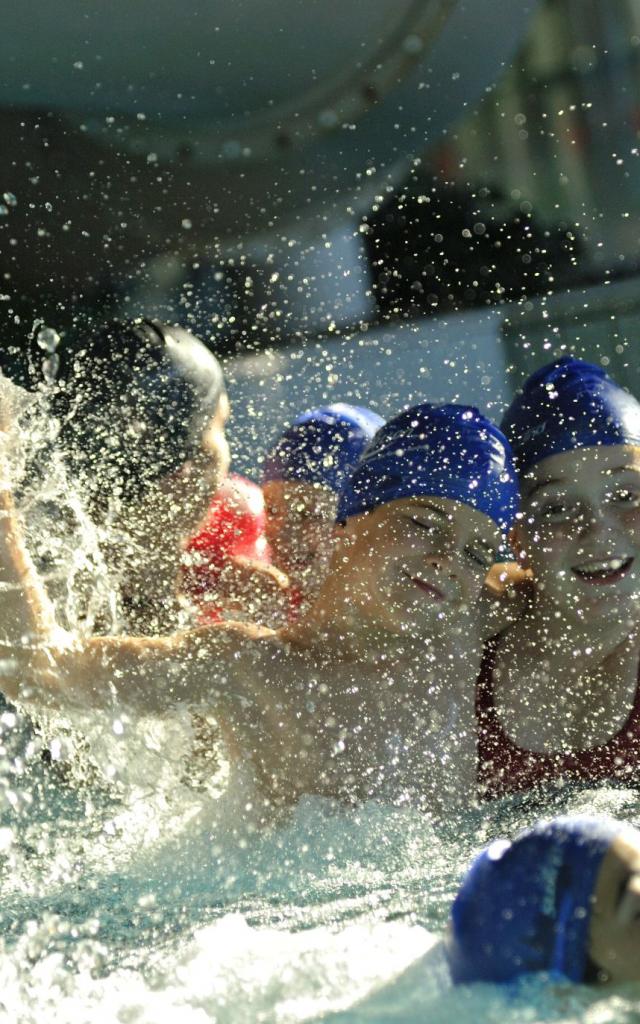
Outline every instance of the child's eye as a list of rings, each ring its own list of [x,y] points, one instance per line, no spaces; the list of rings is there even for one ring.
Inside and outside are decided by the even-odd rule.
[[[563,502],[554,502],[543,506],[536,512],[536,518],[551,521],[562,521],[578,517],[579,513],[577,506],[573,506]]]
[[[466,547],[463,552],[469,560],[483,569],[488,571],[492,566],[495,558],[487,552],[476,549],[472,547]]]
[[[437,529],[437,525],[432,523],[425,522],[413,517],[411,517],[409,521],[414,525],[425,531],[429,532],[433,532]]]
[[[622,488],[606,496],[610,503],[624,506],[633,507],[640,504],[640,492],[627,488]]]

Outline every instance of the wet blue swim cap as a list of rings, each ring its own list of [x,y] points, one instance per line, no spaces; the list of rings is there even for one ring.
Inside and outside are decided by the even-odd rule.
[[[436,496],[459,501],[479,510],[494,520],[501,529],[508,529],[515,517],[518,506],[518,486],[508,442],[499,429],[473,407],[450,404],[438,406],[425,403],[408,409],[391,420],[379,430],[341,492],[337,518],[338,523],[397,499],[425,496]]]
[[[279,480],[320,484],[338,492],[367,445],[384,421],[381,417],[368,409],[343,403],[336,403],[329,406],[310,410],[297,417],[281,436],[276,445],[266,457],[263,472],[263,482]]]
[[[542,368],[530,376],[505,413],[501,427],[511,443],[518,471],[522,474],[547,457],[578,448],[629,444],[640,445],[640,403],[611,379],[601,367],[567,356]]]
[[[558,974],[575,982],[583,982],[587,963],[592,896],[602,860],[614,839],[627,826],[608,818],[577,816],[542,822],[520,834],[513,842],[495,841],[475,859],[453,903],[447,949],[453,983],[484,982],[507,982],[528,973],[547,972]]]

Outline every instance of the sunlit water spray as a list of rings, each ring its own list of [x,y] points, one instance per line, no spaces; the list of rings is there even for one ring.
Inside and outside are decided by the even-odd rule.
[[[106,713],[53,718],[32,728],[20,709],[5,709],[0,718],[0,862],[2,869],[0,984],[0,1019],[29,1022],[55,1015],[56,1024],[123,1021],[137,1024],[333,1020],[338,1021],[471,1022],[589,1021],[610,1024],[637,1020],[634,993],[559,989],[531,980],[517,994],[489,986],[452,990],[439,943],[460,877],[473,853],[496,836],[512,834],[543,814],[588,810],[640,821],[640,801],[634,792],[618,789],[559,791],[545,801],[526,796],[470,811],[451,822],[436,822],[415,810],[373,801],[354,809],[315,797],[304,798],[292,812],[264,823],[264,807],[248,766],[232,766],[220,745],[204,766],[194,761],[192,719],[184,709],[163,720],[138,721],[116,706]],[[118,625],[117,601],[100,555],[101,541],[54,453],[55,429],[37,404],[3,382],[3,396],[22,432],[10,438],[11,472],[32,553],[45,577],[62,625],[85,633]]]

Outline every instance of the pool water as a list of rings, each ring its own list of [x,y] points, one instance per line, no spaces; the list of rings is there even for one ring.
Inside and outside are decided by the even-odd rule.
[[[622,1024],[640,1020],[640,990],[590,990],[574,986],[553,989],[536,979],[508,992],[489,985],[451,989],[439,944],[456,887],[473,853],[496,836],[510,835],[543,815],[571,811],[607,812],[639,824],[640,797],[635,791],[615,788],[556,790],[543,799],[528,795],[469,810],[450,821],[436,822],[416,810],[373,801],[353,809],[316,797],[303,799],[289,814],[267,819],[248,766],[231,767],[221,746],[208,764],[194,763],[192,719],[184,709],[161,720],[130,718],[121,710],[69,720],[53,717],[34,726],[20,711],[0,706],[0,1022],[73,1024],[144,1024],[225,1022],[380,1021],[474,1024],[548,1021]],[[51,451],[46,423],[37,416],[12,442],[14,480],[24,476],[25,457],[41,446],[45,471],[32,474],[20,497],[31,547],[64,623],[90,632],[94,623],[118,624],[113,592],[100,561],[99,543]],[[13,388],[14,409],[25,402]]]
[[[97,738],[89,769],[79,769],[88,752],[71,753],[72,737],[66,731],[53,751],[70,759],[46,763],[32,738],[25,761],[11,756],[10,744],[22,722],[5,712],[2,794],[4,807],[0,822],[3,898],[1,902],[0,1019],[29,1022],[55,1015],[56,1022],[142,1022],[364,1021],[568,1021],[619,1022],[640,1019],[640,992],[550,988],[535,980],[507,993],[489,985],[450,989],[437,940],[445,929],[449,905],[471,854],[493,837],[512,833],[545,813],[597,811],[640,822],[640,800],[635,791],[605,788],[548,794],[547,798],[521,797],[467,812],[453,822],[435,822],[416,811],[373,802],[351,809],[317,797],[304,799],[289,815],[265,827],[250,773],[228,767],[222,750],[212,785],[193,787],[183,758],[188,746],[188,721],[130,723],[118,733],[106,722],[84,722],[82,735]],[[162,737],[175,758],[160,757],[157,747]]]

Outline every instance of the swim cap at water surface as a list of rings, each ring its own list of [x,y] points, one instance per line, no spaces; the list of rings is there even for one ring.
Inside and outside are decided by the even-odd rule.
[[[499,429],[473,407],[452,404],[437,406],[426,403],[408,409],[385,424],[377,433],[341,492],[337,520],[341,522],[395,500],[420,496],[433,496],[447,498],[467,504],[489,516],[501,529],[507,529],[514,520],[518,507],[518,487],[508,442]]]
[[[540,823],[520,834],[513,842],[495,841],[476,858],[462,884],[453,905],[447,949],[453,982],[507,982],[528,973],[547,972],[558,974],[576,983],[584,980],[588,956],[590,916],[594,890],[602,861],[612,842],[626,827],[612,818],[580,817],[563,817]]]
[[[263,472],[263,482],[278,481],[303,482],[322,485],[338,492],[367,445],[384,421],[380,416],[368,409],[343,403],[336,403],[329,406],[313,409],[298,416],[284,432],[265,460]]]
[[[106,472],[126,490],[142,489],[145,483],[176,470],[200,448],[203,431],[216,410],[225,390],[223,374],[217,359],[202,342],[183,328],[151,320],[138,319],[126,322],[113,321],[61,353],[61,367],[52,401],[53,410],[61,420],[61,442],[68,445],[75,462],[99,475]]]
[[[501,425],[512,446],[518,472],[523,473],[549,456],[585,447],[640,444],[640,403],[611,379],[601,367],[567,356],[542,368],[529,377],[505,413]]]

